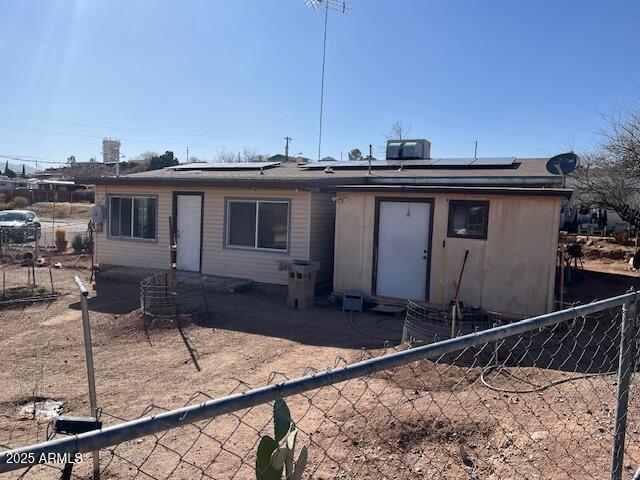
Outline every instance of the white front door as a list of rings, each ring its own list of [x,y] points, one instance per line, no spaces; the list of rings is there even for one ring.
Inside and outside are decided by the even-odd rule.
[[[176,213],[177,219],[176,232],[177,254],[177,268],[180,270],[195,271],[200,271],[200,265],[202,202],[202,197],[199,195],[185,195],[179,194],[176,198]]]
[[[426,300],[427,284],[427,277],[430,231],[431,203],[425,202],[381,201],[379,205],[376,283],[376,295],[405,299]]]

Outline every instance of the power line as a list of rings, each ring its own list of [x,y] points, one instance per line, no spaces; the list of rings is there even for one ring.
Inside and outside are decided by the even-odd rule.
[[[230,135],[211,135],[207,133],[210,129],[205,129],[204,133],[196,134],[197,133],[172,132],[153,130],[138,129],[126,127],[120,127],[94,124],[81,122],[77,122],[20,115],[0,113],[0,116],[6,117],[17,118],[47,123],[52,123],[98,129],[125,131],[155,135],[179,136],[201,138],[237,139],[240,140],[264,140],[268,138],[236,136]],[[4,126],[0,126],[0,128],[14,129],[19,130],[23,129],[29,131],[38,131],[37,129],[28,129],[24,127]],[[105,135],[77,134],[78,135],[99,138],[103,138]],[[126,139],[129,141],[148,141],[146,140],[138,140]],[[49,132],[45,130],[40,130],[39,131]],[[50,133],[58,134],[55,131]]]
[[[17,162],[30,163],[56,164],[63,164],[68,162],[65,160],[61,160],[45,159],[38,157],[29,157],[25,156],[4,154],[0,154],[0,158],[17,161]]]

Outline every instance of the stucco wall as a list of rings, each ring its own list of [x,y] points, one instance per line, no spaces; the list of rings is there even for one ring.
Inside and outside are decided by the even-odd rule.
[[[202,273],[225,276],[251,279],[260,282],[279,284],[287,284],[287,273],[278,271],[277,261],[283,259],[309,259],[309,211],[310,193],[306,191],[282,190],[180,188],[179,191],[204,191],[203,237],[202,248]],[[247,198],[266,199],[271,198],[291,200],[290,222],[289,253],[224,248],[225,198],[235,198]],[[110,187],[98,186],[96,190],[96,204],[105,203],[106,194],[123,194],[154,195],[158,197],[158,211],[157,242],[112,239],[107,236],[107,222],[103,232],[97,234],[97,261],[103,264],[166,269],[169,264],[169,218],[172,214],[173,188],[123,187]]]
[[[447,304],[453,298],[465,251],[470,250],[458,299],[468,304],[479,305],[486,309],[517,316],[528,316],[547,312],[553,309],[556,256],[560,200],[552,197],[534,197],[434,194],[427,195],[399,194],[392,197],[421,197],[434,199],[433,225],[429,293],[429,302]],[[338,293],[348,289],[362,290],[367,296],[372,294],[372,278],[375,214],[375,194],[339,192],[336,210],[336,237],[334,271],[334,288]],[[448,204],[449,199],[490,200],[487,240],[447,237]]]

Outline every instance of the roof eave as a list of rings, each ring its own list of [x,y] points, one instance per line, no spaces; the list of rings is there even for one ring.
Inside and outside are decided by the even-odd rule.
[[[339,186],[334,186],[332,190],[339,191],[377,193],[385,192],[402,193],[410,192],[417,193],[445,193],[497,195],[534,196],[571,198],[574,190],[563,188],[515,187],[487,186],[466,186],[460,185],[456,186],[446,185],[341,185]]]

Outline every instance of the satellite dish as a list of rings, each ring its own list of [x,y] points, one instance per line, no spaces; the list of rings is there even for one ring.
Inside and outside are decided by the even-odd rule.
[[[546,168],[549,173],[556,175],[566,175],[574,171],[579,164],[579,156],[573,152],[566,153],[560,154],[549,159],[546,164]]]

